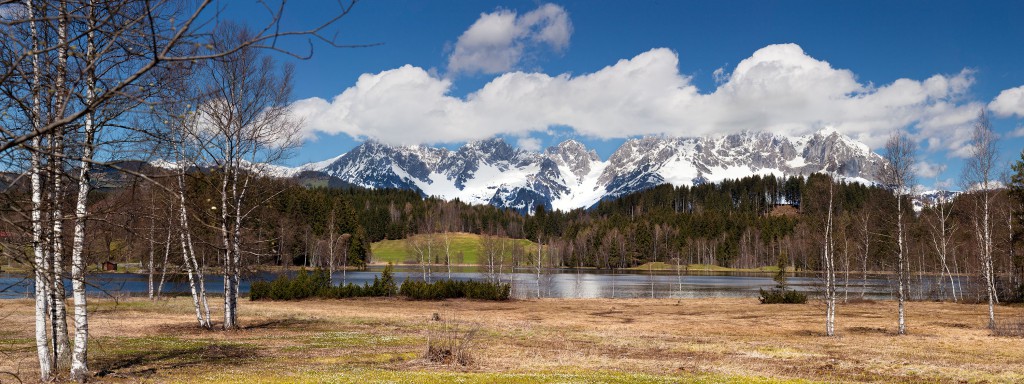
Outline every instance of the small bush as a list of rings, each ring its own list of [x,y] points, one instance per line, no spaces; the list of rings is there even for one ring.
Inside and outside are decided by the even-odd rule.
[[[473,364],[472,350],[475,346],[475,336],[479,328],[475,326],[464,327],[452,320],[452,315],[445,316],[442,320],[435,312],[434,324],[429,327],[426,352],[424,357],[431,362],[449,365],[456,365],[467,366]]]
[[[500,301],[509,300],[511,289],[510,284],[504,283],[469,281],[442,280],[431,283],[405,280],[399,290],[399,294],[414,300],[442,300],[452,298],[463,298]]]
[[[759,289],[759,299],[761,304],[804,304],[807,300],[807,295],[794,290],[778,289],[773,289],[769,290]]]

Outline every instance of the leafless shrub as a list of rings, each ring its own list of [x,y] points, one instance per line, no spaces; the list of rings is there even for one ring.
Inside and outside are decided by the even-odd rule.
[[[433,317],[428,331],[427,346],[424,357],[431,362],[450,365],[468,366],[474,364],[473,351],[476,346],[476,336],[479,330],[479,325],[464,324],[457,321],[451,313],[441,316],[436,312]]]

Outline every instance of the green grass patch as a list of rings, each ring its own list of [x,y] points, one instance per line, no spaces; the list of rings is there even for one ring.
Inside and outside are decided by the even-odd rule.
[[[453,264],[468,264],[479,265],[481,261],[481,235],[469,233],[451,233],[451,242],[450,251]],[[391,263],[400,264],[415,261],[417,257],[416,253],[407,247],[408,242],[404,239],[399,240],[383,240],[372,244],[373,263]],[[445,260],[444,238],[442,234],[434,234],[433,245],[431,249],[431,254],[439,264],[443,264]],[[525,239],[506,239],[510,242],[506,247],[506,253],[510,255],[513,243],[523,248],[526,253],[536,253],[536,243]],[[427,235],[420,234],[413,236],[413,240],[425,242]],[[511,256],[507,255],[505,261],[506,266],[512,262]]]
[[[6,335],[0,335],[0,351],[3,351],[5,347],[15,347],[34,346],[35,338],[13,337],[14,336],[9,337]]]
[[[286,351],[300,351],[312,348],[320,349],[335,348],[357,348],[410,345],[422,342],[420,338],[403,337],[387,335],[377,335],[368,333],[350,332],[328,332],[320,334],[301,338],[302,345],[289,346],[283,349]]]

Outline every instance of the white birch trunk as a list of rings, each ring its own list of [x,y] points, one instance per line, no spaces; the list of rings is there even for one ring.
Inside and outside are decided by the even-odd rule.
[[[834,187],[830,177],[829,202],[827,208],[828,209],[825,232],[824,249],[825,285],[826,311],[826,332],[827,336],[835,336],[836,287],[834,257],[833,226],[833,209]]]
[[[240,296],[239,291],[240,281],[241,251],[240,247],[241,237],[242,218],[241,211],[242,196],[239,194],[239,198],[235,201],[236,207],[234,228],[232,234],[232,253],[233,257],[232,266],[232,280],[234,285],[232,288],[232,323],[231,328],[237,327],[237,309],[238,301]],[[244,188],[242,193],[244,196]]]
[[[60,127],[54,131],[51,145],[53,149],[50,165],[53,194],[51,213],[52,221],[52,250],[53,254],[52,269],[52,314],[51,323],[55,358],[54,365],[59,370],[68,369],[70,361],[70,350],[67,325],[66,294],[64,283],[63,214],[63,204],[64,187],[62,182],[64,151],[64,128]],[[67,49],[67,1],[60,1],[57,34],[57,75],[55,81],[56,115],[63,118],[64,95],[68,62]]]
[[[181,233],[180,234],[183,260],[186,267],[193,304],[199,326],[205,328],[211,327],[209,310],[205,294],[204,277],[203,272],[197,261],[193,250],[188,221],[185,196],[184,169],[180,169],[178,176],[179,216],[181,227]],[[179,155],[179,164],[183,159]],[[205,308],[205,317],[204,314],[203,308]]]
[[[231,236],[228,227],[229,220],[228,199],[229,170],[225,166],[223,177],[221,192],[221,231],[223,251],[223,270],[224,320],[223,329],[230,329],[234,327],[233,301],[234,297],[233,291],[234,287],[233,276],[234,276],[232,263],[234,259],[231,254],[232,248],[230,241]]]
[[[451,239],[451,234],[447,230],[444,234],[444,241],[446,260],[447,272],[448,276],[448,280],[451,280],[451,257],[450,253]]]
[[[197,282],[195,276],[197,272],[195,269],[195,262],[191,259],[186,242],[186,237],[184,229],[180,235],[181,243],[183,250],[182,254],[189,282],[190,291],[195,312],[198,324],[202,327],[208,327],[201,310],[200,298],[197,287]],[[184,212],[182,214],[184,217]]]
[[[155,288],[154,284],[155,268],[155,223],[153,223],[151,217],[151,221],[149,235],[149,250],[148,254],[149,258],[148,275],[148,282],[147,286],[148,290],[148,297],[151,301],[155,299]]]
[[[165,244],[165,251],[163,261],[161,267],[162,268],[159,283],[156,290],[156,298],[158,298],[162,295],[162,291],[164,286],[166,275],[167,265],[170,254],[171,248],[170,244],[172,236],[170,226],[170,224],[167,229],[167,234]]]
[[[93,153],[94,139],[96,129],[93,114],[89,113],[85,119],[85,132],[86,138],[78,177],[79,181],[78,193],[76,197],[75,222],[73,239],[72,260],[72,283],[73,289],[75,334],[70,373],[70,379],[83,382],[89,374],[87,362],[88,350],[88,319],[85,274],[87,265],[84,255],[85,244],[88,195],[90,187],[90,170]],[[87,35],[87,42],[86,57],[92,59],[95,55],[95,49],[93,40],[94,34],[91,30],[94,25],[95,10],[93,2],[89,1],[89,7],[90,17],[88,22],[90,29]],[[94,98],[95,78],[95,70],[89,69],[86,76],[86,102],[91,104]]]
[[[72,280],[75,315],[75,334],[74,351],[72,356],[71,379],[82,382],[88,374],[87,359],[88,326],[87,305],[87,299],[85,293],[85,276],[86,262],[84,257],[87,211],[87,200],[89,189],[89,173],[95,127],[91,113],[86,118],[86,146],[83,153],[83,159],[79,174],[79,187],[76,202],[74,236],[72,254]]]
[[[863,245],[862,274],[862,282],[861,299],[864,299],[866,294],[867,280],[867,268],[870,246],[869,217],[864,215],[863,226],[863,232],[864,234]]]
[[[42,220],[42,201],[41,156],[39,152],[42,147],[41,137],[37,136],[32,139],[30,174],[32,209],[31,215],[32,225],[32,240],[34,259],[35,321],[35,335],[37,352],[40,368],[40,381],[50,381],[52,374],[52,363],[49,344],[47,337],[48,281],[46,276],[47,266],[46,255],[44,251]],[[39,90],[40,80],[40,71],[38,54],[32,53],[32,128],[37,130],[40,126],[41,110]],[[25,0],[25,4],[28,15],[33,51],[37,51],[39,47],[39,35],[35,20],[35,10],[32,0]]]
[[[538,234],[538,238],[537,242],[538,246],[537,251],[537,258],[535,263],[537,283],[537,297],[540,298],[542,297],[541,290],[541,279],[542,257],[542,253],[541,238]]]
[[[906,335],[905,312],[905,288],[906,276],[903,221],[902,200],[903,195],[901,189],[897,196],[897,212],[898,234],[898,252],[897,254],[899,271],[897,275],[898,283],[898,335]]]
[[[979,233],[981,237],[982,246],[983,270],[985,276],[988,300],[988,327],[993,330],[995,327],[994,304],[998,301],[994,278],[994,266],[992,254],[992,238],[990,220],[990,211],[988,186],[986,184],[983,197],[983,227]]]

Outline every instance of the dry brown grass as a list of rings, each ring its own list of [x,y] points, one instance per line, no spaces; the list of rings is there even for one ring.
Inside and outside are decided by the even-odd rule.
[[[987,328],[984,305],[922,302],[908,303],[908,336],[895,336],[895,302],[870,302],[838,306],[838,337],[824,337],[823,305],[759,305],[756,299],[626,300],[596,299],[574,300],[564,299],[494,302],[453,301],[426,302],[391,299],[241,303],[242,330],[208,331],[195,328],[187,298],[151,303],[142,299],[124,302],[96,301],[91,319],[91,367],[102,381],[335,381],[350,382],[381,380],[424,382],[443,382],[455,379],[486,382],[521,382],[544,381],[669,382],[693,380],[743,381],[946,382],[1024,382],[1024,338],[994,337]],[[0,366],[0,371],[17,372],[23,380],[35,377],[31,301],[0,301]],[[472,366],[434,364],[422,357],[434,313],[447,313],[477,328]],[[1024,307],[998,307],[998,318],[1018,319],[1024,316]]]

